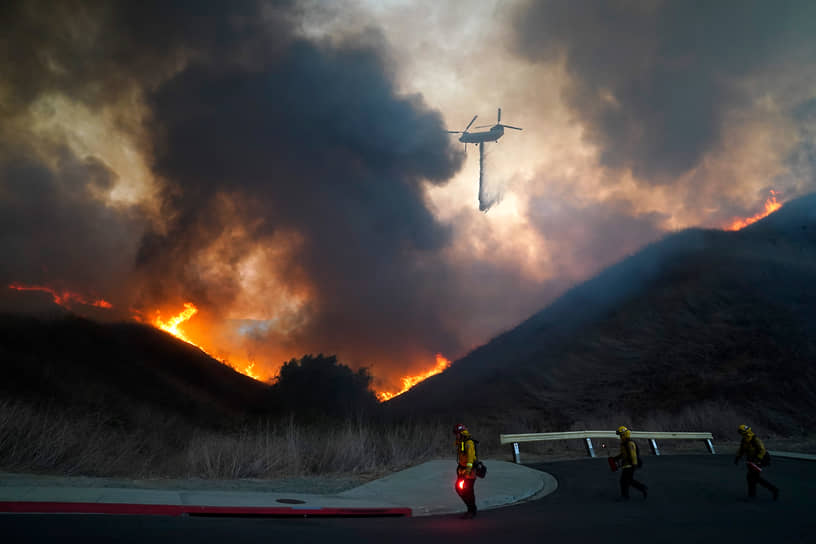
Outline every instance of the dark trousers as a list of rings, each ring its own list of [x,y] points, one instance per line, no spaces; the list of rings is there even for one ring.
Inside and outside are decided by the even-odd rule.
[[[455,487],[456,491],[467,507],[467,511],[475,514],[477,510],[475,500],[475,479],[467,478],[458,478]],[[462,487],[460,490],[459,483],[464,482]]]
[[[623,468],[620,481],[621,493],[622,497],[628,499],[629,497],[629,487],[631,486],[644,493],[647,488],[644,484],[634,479],[634,467]]]
[[[756,497],[756,486],[758,484],[775,493],[778,489],[771,483],[761,477],[761,473],[749,468],[747,471],[748,497]]]

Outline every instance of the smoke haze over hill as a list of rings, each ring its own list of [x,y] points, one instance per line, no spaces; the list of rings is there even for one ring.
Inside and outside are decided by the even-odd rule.
[[[309,353],[332,353],[356,369],[367,365],[382,388],[433,366],[437,352],[455,359],[547,304],[571,286],[670,232],[687,227],[722,227],[736,217],[754,216],[773,188],[783,203],[814,190],[814,77],[807,67],[816,47],[812,31],[816,17],[811,3],[720,2],[697,10],[685,2],[630,3],[488,2],[466,7],[438,2],[325,4],[293,1],[186,2],[11,1],[0,6],[0,56],[5,70],[0,87],[0,301],[3,310],[54,309],[48,291],[13,291],[7,285],[41,286],[111,303],[109,310],[75,302],[72,310],[97,319],[151,321],[158,313],[166,320],[192,301],[199,310],[184,332],[216,356],[257,361],[263,375],[272,375],[283,361]],[[485,117],[503,106],[526,131],[492,149],[486,180],[502,180],[502,199],[483,215],[475,204],[475,157],[466,157],[444,130],[477,113]]]

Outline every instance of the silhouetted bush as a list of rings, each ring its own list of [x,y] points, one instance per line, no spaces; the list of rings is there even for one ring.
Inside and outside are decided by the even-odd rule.
[[[367,368],[361,368],[355,372],[347,366],[338,362],[336,356],[304,355],[300,360],[292,359],[283,365],[276,383],[272,388],[274,403],[282,410],[294,414],[298,419],[311,421],[323,419],[358,417],[368,418],[373,416],[378,407],[378,402],[375,395],[370,388],[372,378]]]

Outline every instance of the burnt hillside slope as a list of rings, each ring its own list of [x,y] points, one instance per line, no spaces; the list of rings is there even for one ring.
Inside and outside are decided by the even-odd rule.
[[[633,424],[664,421],[681,412],[724,410],[774,427],[783,433],[795,433],[816,423],[816,204],[816,194],[787,203],[781,210],[741,231],[691,230],[676,233],[647,247],[564,294],[550,306],[460,360],[447,371],[424,382],[388,403],[391,413],[531,421],[546,429],[567,429],[585,422],[623,413]]]
[[[170,417],[179,417],[201,426],[229,425],[248,415],[264,413],[269,403],[269,386],[258,382],[213,359],[199,349],[151,327],[133,323],[102,324],[74,316],[43,318],[7,314],[0,317],[0,398],[80,413],[101,413],[125,426],[138,425],[134,420],[144,409]]]

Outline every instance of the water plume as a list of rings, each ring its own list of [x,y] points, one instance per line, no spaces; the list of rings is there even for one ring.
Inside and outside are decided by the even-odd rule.
[[[479,200],[479,210],[486,213],[493,205],[499,202],[501,196],[499,190],[490,190],[487,185],[487,181],[485,177],[485,173],[486,165],[485,160],[486,156],[484,150],[484,142],[479,142],[479,192],[478,196]]]

